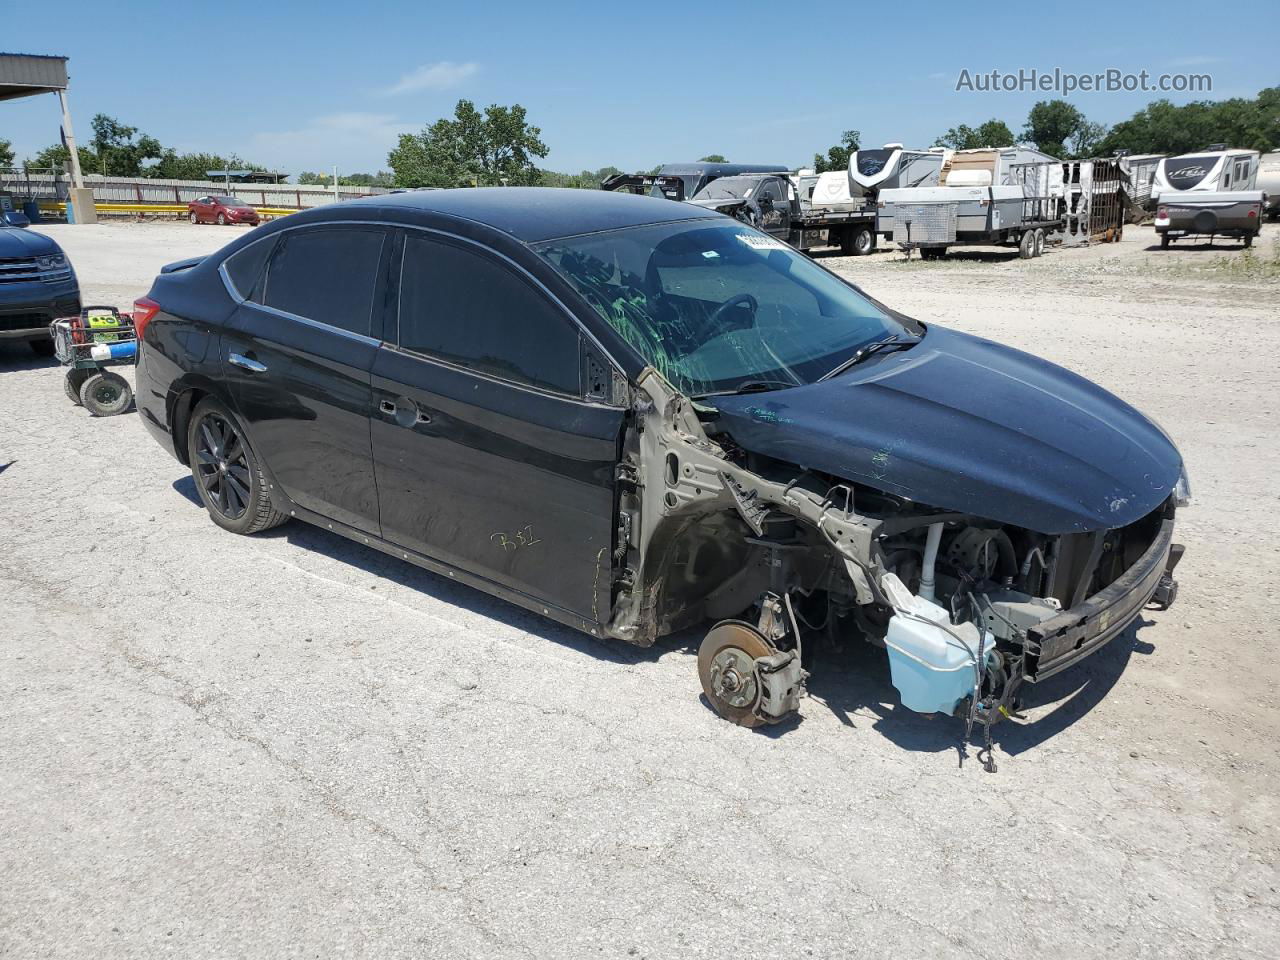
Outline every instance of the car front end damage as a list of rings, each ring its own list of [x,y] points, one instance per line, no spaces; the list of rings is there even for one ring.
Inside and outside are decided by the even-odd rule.
[[[1119,523],[1091,523],[1065,501],[1039,518],[1044,530],[956,507],[973,488],[964,466],[952,478],[947,507],[936,507],[895,490],[880,450],[872,454],[870,475],[852,476],[753,450],[743,423],[680,393],[652,369],[639,377],[619,478],[619,523],[611,636],[646,646],[665,633],[716,620],[699,651],[699,674],[709,702],[723,717],[746,726],[780,722],[796,712],[806,679],[804,644],[834,645],[856,638],[884,647],[903,705],[919,712],[952,715],[987,726],[1014,711],[1020,685],[1053,676],[1121,634],[1149,603],[1168,607],[1178,592],[1173,572],[1183,552],[1173,541],[1174,511],[1190,498],[1184,471],[1166,482],[1153,467],[1135,504],[1119,495],[1105,508]],[[756,407],[752,419],[785,434],[799,432],[803,403]],[[1023,505],[1007,511],[1023,520],[1037,516],[1025,489]]]

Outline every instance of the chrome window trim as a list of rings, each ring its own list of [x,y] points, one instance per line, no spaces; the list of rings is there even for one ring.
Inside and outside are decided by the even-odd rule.
[[[555,293],[514,259],[484,243],[443,229],[386,220],[363,219],[359,220],[324,220],[283,227],[237,250],[236,255],[251,246],[291,231],[324,226],[377,226],[408,231],[416,231],[449,238],[476,247],[509,264],[555,304],[580,333],[596,347],[609,365],[627,382],[631,380],[613,355]],[[254,307],[322,329],[334,331],[363,342],[392,345],[390,341],[378,340],[259,304],[241,296],[231,281],[225,267],[228,256],[219,263],[218,271],[229,294],[237,304],[252,303]],[[492,377],[498,382],[522,386],[516,382]],[[396,336],[398,341],[399,304],[397,300],[397,323]],[[415,356],[425,356],[412,351],[401,351]],[[477,373],[469,368],[457,367],[468,372]],[[566,394],[553,393],[558,398]],[[616,408],[614,404],[602,405]]]

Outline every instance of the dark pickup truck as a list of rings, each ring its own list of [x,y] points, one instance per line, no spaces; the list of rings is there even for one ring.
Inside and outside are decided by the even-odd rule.
[[[754,173],[719,178],[705,186],[688,201],[693,204],[732,216],[802,251],[825,246],[839,246],[845,255],[862,255],[872,252],[876,245],[876,210],[858,198],[852,202],[829,206],[816,205],[800,198],[790,177],[786,174]]]

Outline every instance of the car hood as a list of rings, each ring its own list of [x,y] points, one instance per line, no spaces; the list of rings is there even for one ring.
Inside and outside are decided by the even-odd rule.
[[[830,474],[938,508],[971,514],[1051,535],[1118,527],[1146,516],[1169,496],[1183,468],[1180,454],[1162,429],[1129,405],[1084,378],[1034,356],[959,332],[930,327],[924,339],[910,350],[881,353],[832,380],[775,392],[716,397],[709,400],[720,412],[719,424],[745,449]]]
[[[44,235],[25,228],[0,227],[0,258],[43,256],[61,252],[56,242]]]

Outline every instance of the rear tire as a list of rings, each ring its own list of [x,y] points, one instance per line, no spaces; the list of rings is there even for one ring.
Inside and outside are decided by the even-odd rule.
[[[244,438],[233,416],[222,403],[208,396],[198,404],[192,413],[187,432],[188,460],[199,496],[215,524],[233,533],[247,535],[277,526],[290,519],[287,515],[274,509],[269,496],[267,484],[258,459]]]
[[[67,370],[64,379],[64,390],[69,399],[77,406],[81,405],[80,389],[88,376],[89,371],[72,367]]]
[[[1246,235],[1243,239],[1243,244],[1244,248],[1248,248],[1252,247],[1253,243],[1254,235]]]
[[[1034,233],[1034,246],[1033,257],[1039,258],[1044,253],[1045,239],[1045,233],[1043,229],[1037,228]]]
[[[1020,259],[1029,259],[1034,256],[1035,240],[1033,231],[1027,231],[1022,234],[1019,242],[1018,255]]]
[[[867,227],[852,227],[845,231],[842,246],[842,254],[856,256],[864,256],[873,252],[876,247],[876,234]]]
[[[221,226],[226,224],[226,218],[224,214],[218,212],[216,219],[217,224]]]
[[[1160,244],[1162,250],[1169,248],[1171,242],[1171,238],[1166,234],[1161,235]]]
[[[92,372],[84,381],[80,388],[80,402],[93,416],[102,417],[118,415],[128,410],[133,400],[133,389],[125,378],[111,371]]]
[[[28,342],[32,350],[36,355],[43,357],[49,357],[54,355],[55,351],[55,346],[52,339],[42,338]]]
[[[946,254],[946,247],[920,247],[920,253],[922,260],[940,260],[944,258]]]

